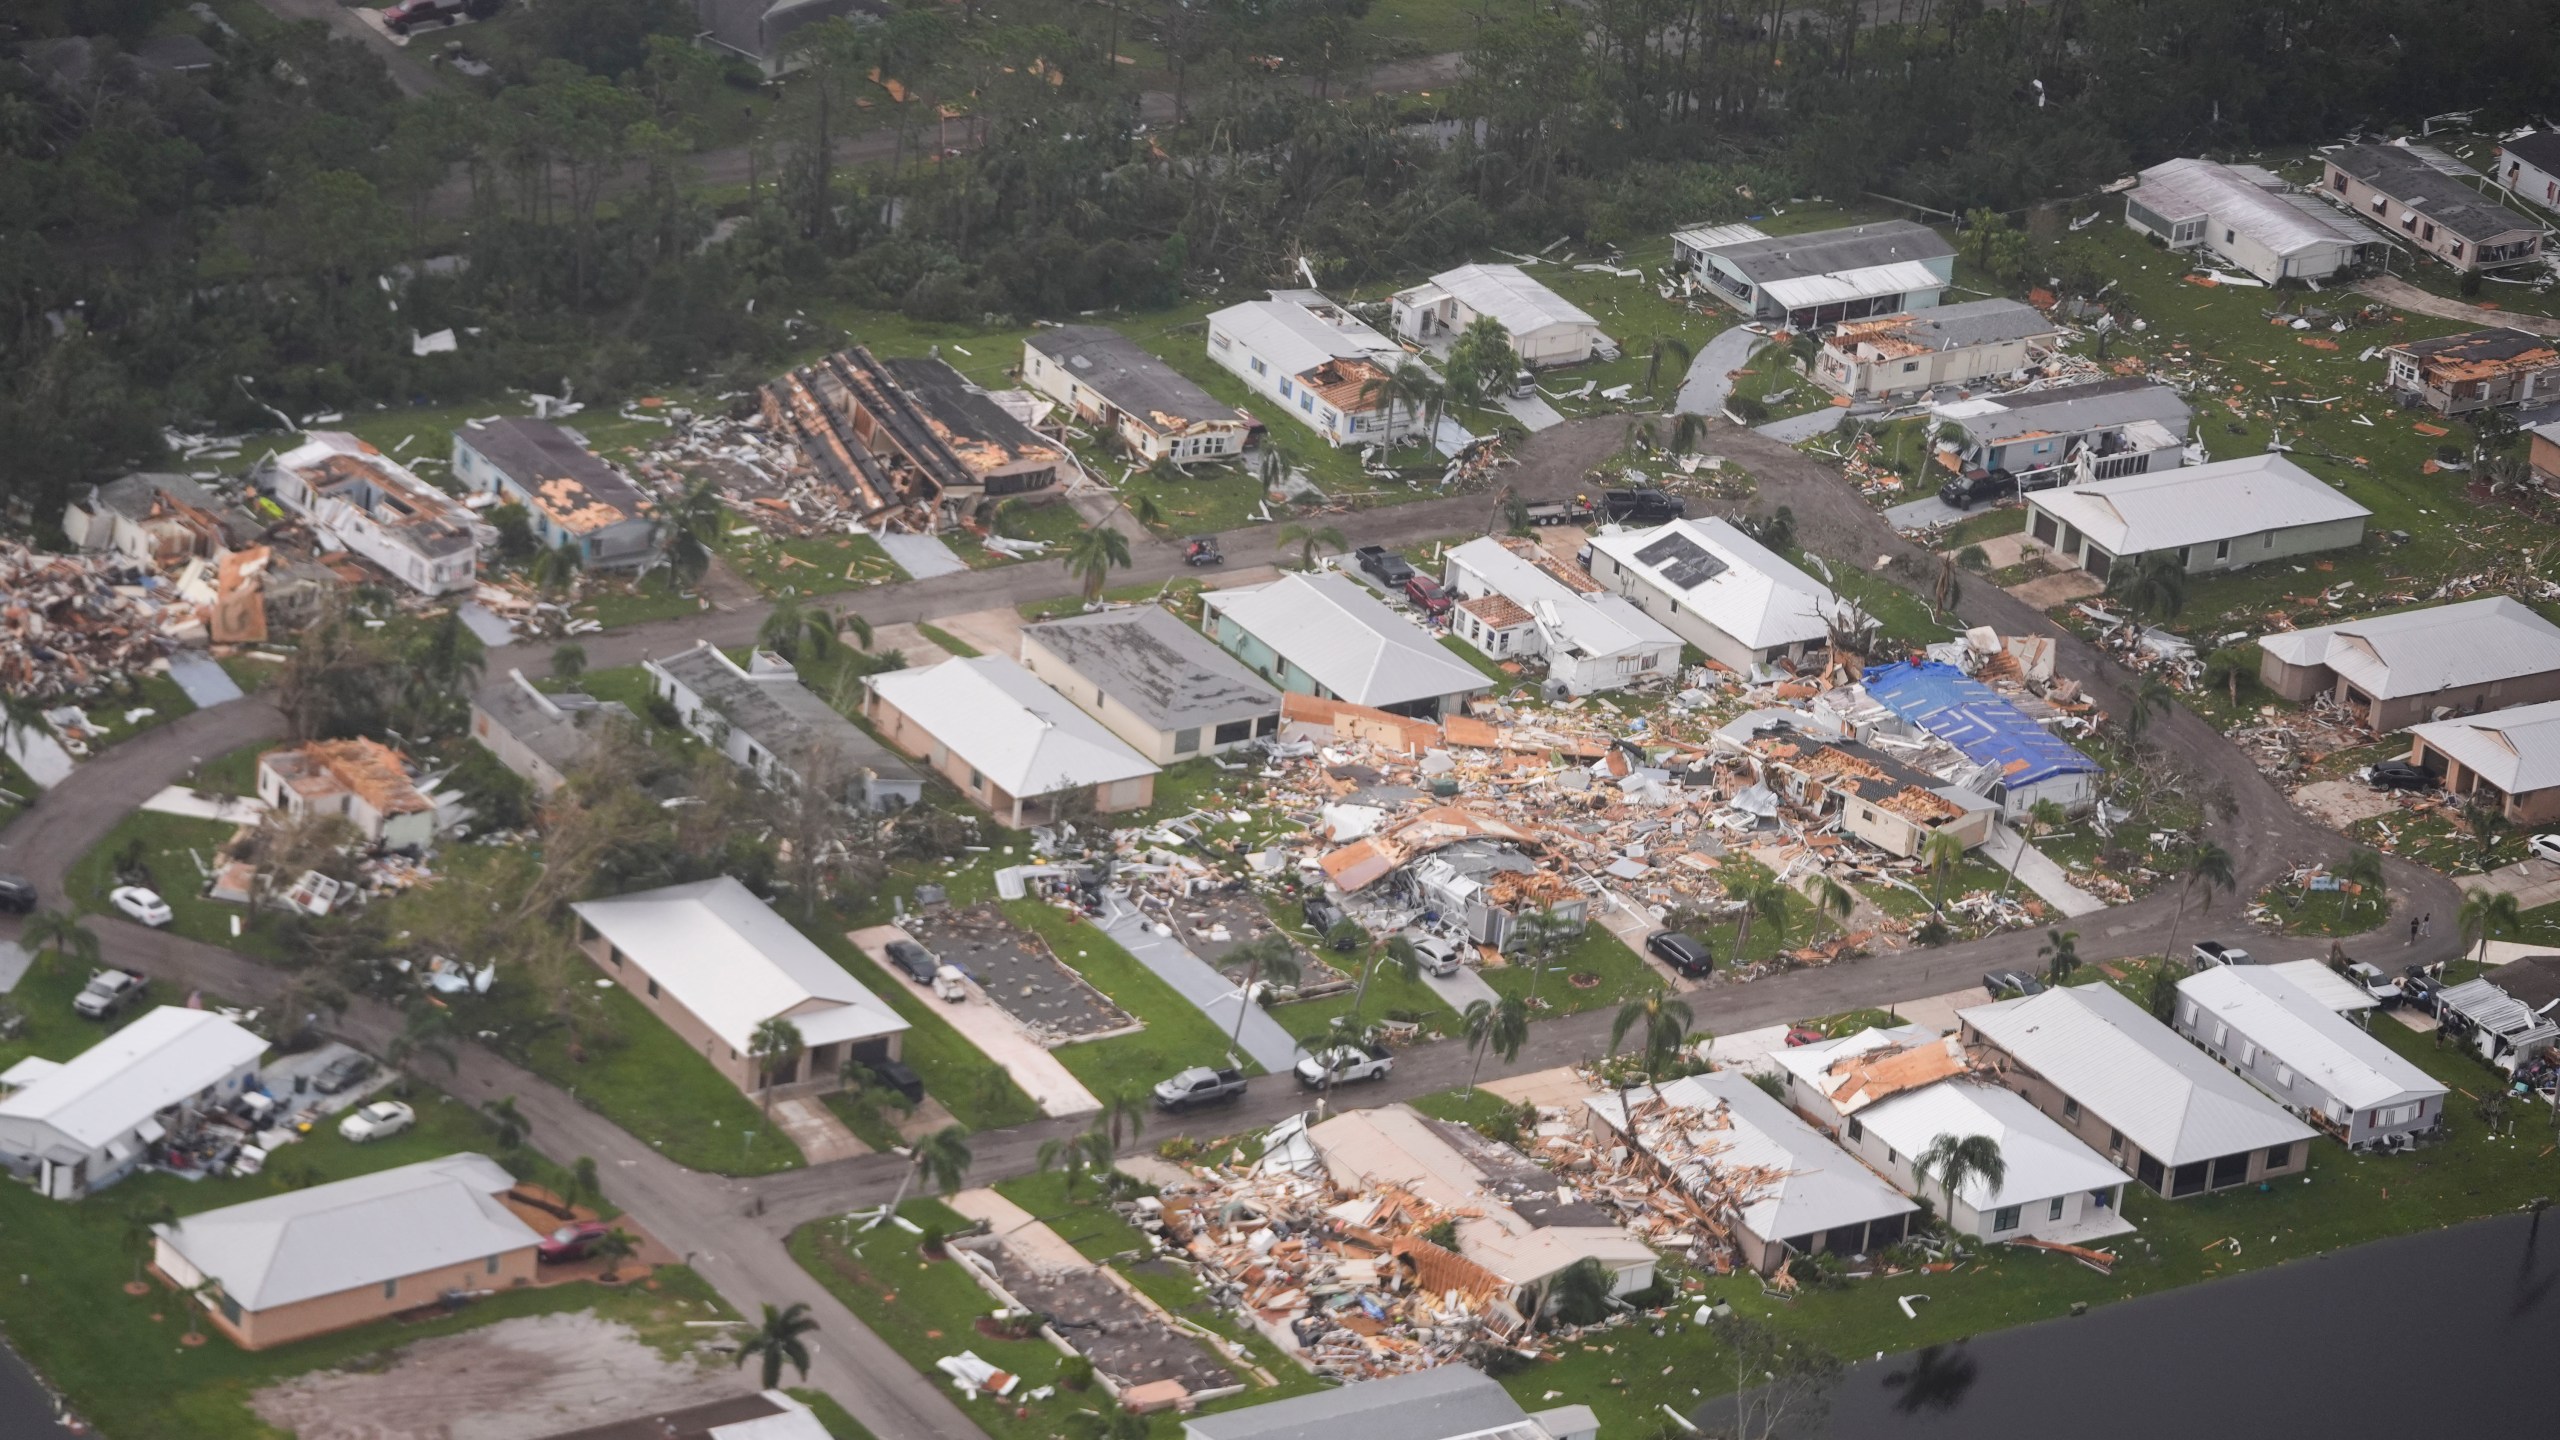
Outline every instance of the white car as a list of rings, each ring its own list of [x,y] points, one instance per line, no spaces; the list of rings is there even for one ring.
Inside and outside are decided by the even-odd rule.
[[[166,926],[173,920],[173,913],[167,903],[152,890],[134,886],[122,886],[111,891],[108,898],[114,907],[139,923],[153,927]]]
[[[407,1104],[387,1100],[370,1103],[346,1116],[340,1123],[339,1132],[344,1139],[357,1143],[394,1136],[414,1125],[414,1110]]]
[[[2527,845],[2532,856],[2560,865],[2560,833],[2545,833],[2532,836]]]
[[[1417,954],[1422,971],[1438,978],[1457,974],[1462,969],[1465,952],[1458,943],[1445,937],[1417,931],[1407,933],[1406,937]]]

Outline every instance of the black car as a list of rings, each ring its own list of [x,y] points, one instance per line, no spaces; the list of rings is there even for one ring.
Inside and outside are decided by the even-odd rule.
[[[1939,498],[1946,506],[1965,511],[1975,504],[1995,502],[2017,498],[2021,490],[2015,476],[2004,470],[1950,478],[1941,484]]]
[[[2368,780],[2376,789],[2391,790],[2422,790],[2436,788],[2437,778],[2425,769],[2405,761],[2391,761],[2373,765],[2368,772]]]
[[[318,1072],[313,1081],[314,1087],[324,1094],[337,1094],[361,1082],[371,1074],[374,1068],[372,1061],[363,1055],[350,1053],[339,1057]]]
[[[907,940],[895,940],[887,944],[886,953],[891,962],[920,984],[931,985],[941,963],[929,950],[917,943]]]
[[[1302,917],[1306,925],[1320,937],[1327,936],[1348,917],[1341,907],[1323,896],[1314,896],[1307,899],[1302,906]],[[1327,941],[1333,949],[1346,952],[1358,948],[1359,940],[1355,937],[1347,937],[1342,940]]]
[[[2017,971],[1995,971],[1982,975],[1982,987],[1996,999],[2030,996],[2042,993],[2046,987],[2033,977]]]
[[[1400,589],[1417,573],[1401,554],[1382,546],[1367,546],[1354,551],[1354,558],[1359,567],[1391,592]]]
[[[883,1060],[872,1064],[871,1068],[885,1086],[901,1096],[911,1105],[920,1104],[925,1097],[925,1087],[918,1073],[902,1062],[894,1060]]]
[[[1684,932],[1659,931],[1645,941],[1647,951],[1664,962],[1681,975],[1696,978],[1706,977],[1711,971],[1713,962],[1711,948],[1703,941]]]
[[[39,899],[37,891],[33,884],[25,878],[13,875],[0,875],[0,911],[24,914],[37,909]]]

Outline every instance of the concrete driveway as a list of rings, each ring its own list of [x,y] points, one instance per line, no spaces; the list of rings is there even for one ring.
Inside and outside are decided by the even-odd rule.
[[[1731,372],[1740,369],[1755,351],[1768,343],[1768,338],[1738,323],[1716,335],[1696,351],[1676,402],[1676,413],[1713,415],[1721,412],[1732,390]]]

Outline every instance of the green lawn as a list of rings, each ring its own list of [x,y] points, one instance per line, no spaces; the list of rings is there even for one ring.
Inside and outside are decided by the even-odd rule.
[[[1437,637],[1440,645],[1486,677],[1494,685],[1493,694],[1498,697],[1524,683],[1529,677],[1525,674],[1505,670],[1495,659],[1453,634],[1443,633]]]
[[[605,1014],[618,1039],[586,1049],[583,1061],[572,1057],[565,1032],[547,1027],[509,1049],[529,1068],[687,1168],[732,1175],[758,1175],[800,1167],[803,1156],[747,1096],[622,988],[600,991]]]
[[[920,622],[917,627],[920,634],[955,658],[978,658],[983,652],[936,626]]]
[[[2342,937],[2369,933],[2390,918],[2387,899],[2380,905],[2362,897],[2350,897],[2340,890],[2305,893],[2292,885],[2278,885],[2261,892],[2256,901],[2265,907],[2265,923],[2279,934],[2304,937]]]
[[[1421,1023],[1424,1036],[1457,1034],[1461,1025],[1457,1014],[1423,980],[1406,978],[1382,961],[1371,980],[1362,1010],[1364,1020],[1412,1020]],[[1326,1034],[1337,1016],[1346,1015],[1358,994],[1355,989],[1336,994],[1271,1006],[1269,1012],[1293,1037],[1306,1041]],[[1360,957],[1328,956],[1347,965]],[[1300,933],[1299,943],[1313,947],[1313,941]]]
[[[254,954],[273,954],[272,933],[264,926],[251,927],[247,909],[205,898],[209,864],[238,828],[232,824],[137,810],[125,816],[98,844],[72,864],[65,878],[65,890],[76,910],[114,915],[107,894],[121,883],[116,877],[118,859],[131,857],[174,914],[169,930],[185,937]],[[245,932],[235,939],[232,927],[237,920]]]
[[[1048,1227],[1090,1260],[1100,1263],[1131,1252],[1144,1256],[1153,1252],[1146,1236],[1101,1199],[1096,1182],[1084,1179],[1071,1194],[1061,1172],[1043,1172],[998,1183],[992,1188]]]
[[[206,760],[189,775],[184,783],[203,793],[248,797],[255,796],[257,767],[260,755],[275,747],[275,742],[259,741]]]
[[[1157,1082],[1193,1065],[1223,1065],[1230,1039],[1196,1007],[1104,933],[1062,909],[1034,900],[999,902],[1010,920],[1046,940],[1061,962],[1078,972],[1146,1027],[1136,1034],[1057,1047],[1051,1053],[1099,1098],[1141,1094]],[[1259,1069],[1246,1059],[1248,1074]]]
[[[907,578],[874,539],[866,535],[838,534],[785,538],[749,528],[733,518],[719,548],[729,568],[769,597],[789,592],[805,595],[831,594]]]
[[[705,602],[697,595],[677,588],[667,570],[659,569],[644,580],[612,579],[589,579],[585,596],[572,607],[573,616],[597,621],[608,629],[698,614],[706,610]]]
[[[874,1440],[872,1434],[858,1422],[834,1399],[821,1391],[794,1387],[786,1392],[812,1409],[833,1440]]]
[[[1536,977],[1534,1009],[1543,1017],[1615,1005],[1662,988],[1661,978],[1635,952],[1595,921],[1575,938],[1561,946]],[[1528,996],[1532,989],[1534,962],[1523,952],[1513,951],[1510,964],[1483,970],[1485,981],[1501,994]],[[1575,975],[1597,976],[1599,983],[1585,988],[1570,983]]]
[[[1039,1107],[976,1047],[949,1024],[934,1007],[936,1003],[913,986],[893,981],[844,937],[843,929],[888,921],[886,904],[881,902],[876,915],[833,929],[807,927],[804,932],[910,1023],[901,1043],[901,1060],[916,1071],[931,1097],[942,1102],[960,1123],[972,1130],[996,1128],[1037,1119]]]

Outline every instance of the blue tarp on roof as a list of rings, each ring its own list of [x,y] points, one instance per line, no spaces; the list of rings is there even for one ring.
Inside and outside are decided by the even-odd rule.
[[[2000,768],[2004,784],[2015,789],[2061,775],[2100,772],[2101,767],[1986,686],[1949,665],[1932,661],[1897,663],[1865,670],[1862,683],[1867,694],[1906,720],[1953,745],[1970,760]]]

